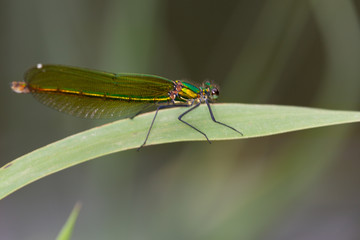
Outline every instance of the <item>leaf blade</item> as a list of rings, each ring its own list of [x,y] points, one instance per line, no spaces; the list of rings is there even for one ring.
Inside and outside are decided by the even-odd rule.
[[[73,230],[77,219],[81,208],[81,203],[79,202],[77,203],[76,203],[71,213],[68,218],[63,227],[59,233],[56,239],[57,240],[70,240],[72,235]]]
[[[115,152],[136,148],[141,145],[146,135],[154,113],[147,113],[132,119],[125,119],[88,130],[68,137],[53,143],[20,157],[0,168],[0,200],[20,188],[43,177],[80,163]],[[236,104],[214,104],[213,109],[216,119],[238,129],[244,133],[243,137],[234,131],[211,121],[206,106],[200,106],[198,110],[182,118],[205,132],[211,140],[219,140],[242,139],[265,136],[306,129],[360,121],[360,112],[348,111],[338,111],[299,107],[268,105]],[[148,141],[148,145],[184,141],[205,141],[205,137],[178,121],[177,117],[185,109],[167,109],[159,113]]]

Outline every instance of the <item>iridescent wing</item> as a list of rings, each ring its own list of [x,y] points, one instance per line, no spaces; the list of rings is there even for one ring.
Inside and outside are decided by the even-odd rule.
[[[170,101],[168,93],[173,89],[174,84],[171,80],[157,76],[141,74],[116,74],[80,68],[58,65],[39,65],[30,69],[26,72],[25,77],[26,86],[31,94],[43,104],[62,112],[79,117],[88,118],[109,118],[114,117],[123,118],[132,117],[144,110],[150,108],[156,104]]]

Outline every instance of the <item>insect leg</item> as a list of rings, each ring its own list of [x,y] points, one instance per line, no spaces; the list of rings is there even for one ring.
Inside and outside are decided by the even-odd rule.
[[[156,118],[159,110],[168,108],[181,107],[189,107],[188,103],[183,105],[162,105],[157,108],[151,124],[146,136],[144,143],[137,149],[137,151],[141,151],[139,150],[144,146],[145,146],[146,143],[148,139],[152,128]]]
[[[216,120],[214,116],[211,108],[209,103],[207,99],[205,99],[205,101],[208,107],[209,111],[211,117],[214,122],[220,124],[233,130],[237,132],[243,136],[243,133],[232,127]]]
[[[195,130],[200,133],[206,138],[209,143],[211,143],[211,142],[208,138],[206,134],[192,125],[187,122],[183,120],[182,121],[182,117],[199,106],[200,106],[201,102],[197,102],[199,103],[196,103],[196,105],[186,111],[179,116],[178,119],[182,122]]]

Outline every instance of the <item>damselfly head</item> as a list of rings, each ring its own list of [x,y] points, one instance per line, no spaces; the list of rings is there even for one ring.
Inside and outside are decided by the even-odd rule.
[[[207,80],[204,84],[204,88],[205,92],[211,100],[217,100],[217,99],[219,95],[219,90],[216,86],[212,84],[208,81]]]

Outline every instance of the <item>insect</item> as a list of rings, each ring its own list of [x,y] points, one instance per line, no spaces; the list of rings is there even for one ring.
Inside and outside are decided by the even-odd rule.
[[[144,112],[156,107],[156,111],[143,143],[138,149],[139,150],[145,145],[147,141],[159,110],[167,108],[182,107],[190,108],[178,116],[179,120],[204,136],[209,143],[211,143],[206,134],[181,118],[198,107],[201,103],[206,102],[212,120],[216,123],[229,128],[243,135],[240,131],[230,126],[216,120],[210,106],[210,102],[217,99],[219,95],[219,90],[213,85],[206,81],[201,87],[197,87],[189,83],[178,80],[173,81],[159,76],[142,74],[135,74],[119,73],[117,74],[82,68],[59,65],[49,65],[37,64],[35,67],[31,68],[25,73],[24,82],[12,82],[11,86],[13,91],[19,93],[31,93],[37,100],[46,105],[57,110],[77,117],[98,119],[101,118],[133,118],[140,113]]]

